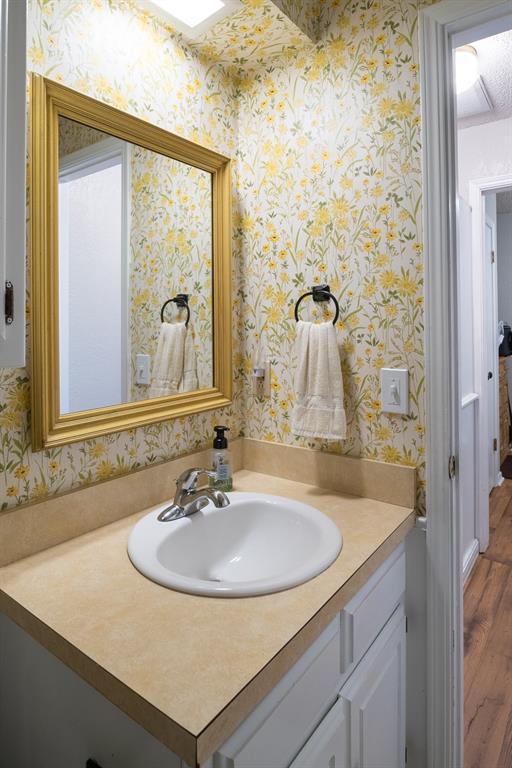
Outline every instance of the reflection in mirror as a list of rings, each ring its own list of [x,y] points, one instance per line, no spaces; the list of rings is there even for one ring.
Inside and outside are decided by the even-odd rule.
[[[59,116],[59,333],[60,410],[63,414],[213,387],[212,332],[212,178],[210,173],[111,136],[64,117]],[[176,302],[168,302],[182,293],[189,298]]]

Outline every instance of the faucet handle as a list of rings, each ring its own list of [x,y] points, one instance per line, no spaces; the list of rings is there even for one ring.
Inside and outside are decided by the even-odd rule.
[[[192,491],[196,489],[199,476],[204,474],[211,478],[215,478],[216,476],[215,472],[204,468],[193,468],[184,471],[176,480],[176,484],[178,488],[186,492]]]

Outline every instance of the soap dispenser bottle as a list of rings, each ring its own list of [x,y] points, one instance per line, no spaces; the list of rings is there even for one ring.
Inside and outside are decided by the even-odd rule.
[[[210,479],[210,485],[218,490],[227,491],[231,491],[233,486],[232,483],[232,474],[230,453],[228,449],[228,442],[225,436],[225,432],[230,430],[224,426],[215,426],[214,429],[216,435],[213,442],[212,459],[212,468],[216,476]]]

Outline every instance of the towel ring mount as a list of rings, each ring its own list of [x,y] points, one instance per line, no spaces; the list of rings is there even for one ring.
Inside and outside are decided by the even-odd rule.
[[[186,307],[187,313],[187,318],[185,322],[185,326],[187,327],[189,323],[190,319],[189,295],[187,294],[177,294],[176,296],[167,300],[163,305],[161,309],[160,315],[162,324],[164,321],[164,311],[167,306],[171,303],[175,303],[177,307],[181,309]]]
[[[307,297],[312,296],[314,302],[323,302],[331,300],[333,301],[336,309],[333,324],[335,326],[339,318],[340,311],[339,310],[339,304],[335,296],[330,291],[330,287],[326,284],[316,286],[313,286],[311,290],[300,296],[296,303],[294,312],[296,321],[299,322],[299,316],[298,311],[300,303]]]

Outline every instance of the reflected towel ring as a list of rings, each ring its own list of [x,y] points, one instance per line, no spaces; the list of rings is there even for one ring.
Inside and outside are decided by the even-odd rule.
[[[336,310],[334,319],[333,320],[333,325],[336,325],[339,318],[339,304],[335,296],[330,291],[329,285],[321,285],[317,286],[313,286],[311,291],[307,292],[300,296],[296,303],[294,312],[296,321],[299,322],[299,316],[298,311],[300,303],[307,297],[312,296],[315,302],[322,302],[331,300],[334,302]]]
[[[187,327],[189,323],[190,319],[190,308],[188,302],[189,298],[189,294],[177,294],[177,296],[167,300],[163,305],[161,309],[160,315],[162,324],[164,321],[164,311],[167,306],[171,303],[175,303],[178,308],[186,308],[187,312],[187,318],[185,322],[185,326]]]

